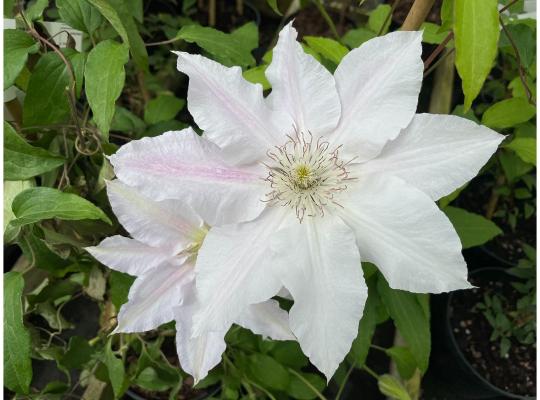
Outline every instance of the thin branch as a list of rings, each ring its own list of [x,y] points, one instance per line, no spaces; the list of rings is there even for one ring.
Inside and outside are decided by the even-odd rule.
[[[289,367],[289,372],[290,372],[303,382],[308,388],[310,388],[317,397],[322,400],[327,400],[324,395],[323,395],[304,377],[299,373],[293,369]]]
[[[455,51],[455,48],[451,48],[453,49],[449,49],[449,51],[444,53],[428,70],[424,72],[423,77],[424,78],[431,74],[439,65],[443,60]]]
[[[525,76],[526,72],[523,66],[521,58],[517,46],[512,37],[510,33],[505,25],[503,19],[499,14],[499,20],[502,27],[503,31],[507,37],[515,53],[515,55],[518,65],[518,70],[520,79],[525,89],[529,103],[535,106],[537,106],[532,97],[532,93],[526,81],[526,77]]]
[[[335,38],[339,41],[341,41],[341,39],[336,27],[332,19],[324,7],[324,6],[320,0],[313,0],[313,2],[327,23],[331,31]]]
[[[345,376],[340,386],[336,396],[335,399],[335,400],[339,400],[344,390],[346,384],[350,376],[356,365],[356,361],[355,363],[352,363]]]
[[[401,29],[404,31],[415,31],[419,29],[422,24],[425,20],[435,1],[436,0],[415,0],[403,24]]]
[[[162,41],[156,42],[145,43],[145,46],[148,47],[159,46],[167,44],[170,44],[184,39],[177,37],[174,38]]]
[[[424,63],[424,71],[426,71],[438,55],[444,50],[446,46],[454,36],[453,31],[450,31],[446,37],[429,56]]]
[[[499,10],[499,13],[502,13],[511,7],[519,1],[520,0],[513,0],[510,2],[505,6]]]
[[[386,17],[378,33],[377,32],[377,36],[381,36],[383,33],[393,14],[395,10],[399,4],[401,0],[395,0],[391,7],[391,9],[387,16]]]

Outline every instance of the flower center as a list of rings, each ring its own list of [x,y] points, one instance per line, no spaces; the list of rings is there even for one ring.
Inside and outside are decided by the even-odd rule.
[[[346,168],[347,164],[340,160],[338,153],[339,146],[331,150],[329,143],[321,138],[315,140],[311,134],[307,137],[302,133],[298,133],[294,136],[290,136],[288,141],[282,146],[277,146],[266,154],[272,160],[269,164],[265,164],[269,171],[266,181],[270,183],[272,191],[266,194],[266,201],[273,202],[293,208],[300,222],[307,216],[324,216],[326,206],[331,203],[339,206],[335,199],[335,195],[347,188],[346,181],[351,179]]]

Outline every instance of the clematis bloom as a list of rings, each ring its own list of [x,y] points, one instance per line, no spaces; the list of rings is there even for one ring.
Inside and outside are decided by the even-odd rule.
[[[183,370],[194,377],[195,383],[206,376],[209,370],[220,362],[222,354],[226,347],[224,337],[229,327],[218,331],[205,333],[192,338],[192,317],[201,307],[196,295],[194,263],[198,249],[208,229],[201,218],[188,206],[177,200],[154,202],[119,181],[110,181],[107,186],[108,196],[114,212],[120,222],[133,238],[115,236],[104,239],[98,246],[85,248],[96,259],[115,270],[137,276],[129,292],[128,302],[121,307],[118,316],[118,325],[113,333],[143,332],[156,328],[162,324],[176,319],[176,340],[178,356]],[[233,321],[257,333],[279,340],[295,340],[288,326],[288,315],[274,299],[251,305]]]
[[[189,76],[188,109],[204,133],[201,138],[190,129],[132,142],[122,147],[111,159],[118,177],[156,200],[183,198],[212,226],[199,251],[195,269],[197,290],[202,306],[194,318],[194,335],[226,329],[248,306],[269,299],[284,286],[295,300],[289,315],[291,328],[310,361],[330,379],[356,336],[368,291],[362,275],[361,261],[373,262],[380,270],[392,288],[424,293],[437,293],[470,287],[459,238],[450,222],[434,202],[473,178],[494,152],[504,136],[458,116],[415,114],[422,80],[421,32],[395,32],[370,40],[345,56],[333,75],[303,50],[296,40],[297,33],[290,23],[282,30],[266,73],[273,90],[264,98],[261,86],[244,81],[240,67],[228,68],[199,55],[178,53],[178,69]]]

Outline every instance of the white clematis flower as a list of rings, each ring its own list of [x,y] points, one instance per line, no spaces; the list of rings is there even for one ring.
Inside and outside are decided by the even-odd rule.
[[[376,264],[393,289],[435,293],[470,287],[459,238],[451,224],[434,202],[472,179],[494,152],[504,136],[468,120],[450,115],[415,114],[422,79],[421,32],[395,32],[371,40],[346,55],[333,75],[301,48],[291,23],[282,30],[266,74],[273,91],[264,99],[261,86],[244,81],[240,67],[228,68],[196,54],[178,53],[178,69],[189,76],[188,107],[199,127],[205,131],[202,138],[189,129],[129,143],[110,158],[118,177],[154,199],[185,198],[212,227],[199,252],[196,268],[198,293],[203,306],[194,319],[194,334],[224,330],[249,305],[271,298],[285,285],[295,300],[289,316],[291,328],[311,362],[330,378],[351,347],[368,293],[360,265],[362,260]]]
[[[194,377],[196,382],[205,377],[210,369],[219,363],[226,346],[224,337],[229,327],[213,332],[204,333],[192,338],[192,317],[202,308],[196,296],[194,265],[197,251],[207,232],[207,227],[191,208],[179,200],[152,201],[118,181],[108,182],[107,189],[111,205],[120,222],[133,238],[118,236],[106,238],[98,246],[86,248],[96,259],[115,270],[137,276],[130,290],[127,303],[122,306],[118,315],[118,325],[113,333],[123,332],[127,333],[147,331],[172,320],[176,320],[178,354],[182,368]],[[288,326],[288,315],[274,299],[249,306],[233,321],[257,333],[278,340],[295,340]]]

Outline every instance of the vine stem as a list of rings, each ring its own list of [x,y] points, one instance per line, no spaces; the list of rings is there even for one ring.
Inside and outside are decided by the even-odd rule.
[[[356,365],[356,362],[355,362],[353,363],[352,363],[345,376],[340,386],[336,396],[335,399],[335,400],[339,400],[344,390],[346,384],[350,376]]]
[[[321,393],[305,378],[299,373],[293,369],[289,367],[289,372],[290,372],[302,381],[306,386],[310,388],[317,397],[321,400],[327,400],[325,396]]]
[[[419,29],[422,24],[425,20],[435,1],[436,0],[415,0],[403,24],[401,29],[405,31],[415,31]]]
[[[341,39],[336,27],[332,19],[324,7],[324,6],[320,0],[313,0],[313,2],[327,23],[332,33],[337,40],[341,42]]]
[[[522,63],[521,57],[518,50],[517,46],[510,33],[505,25],[503,19],[499,14],[499,20],[503,31],[507,37],[515,53],[515,55],[518,65],[518,70],[520,79],[525,89],[529,103],[535,106],[537,105],[532,98],[532,93],[530,89],[527,84],[525,76],[525,70]]]
[[[363,365],[362,368],[363,369],[367,372],[373,377],[378,380],[379,379],[379,375],[366,365]]]

